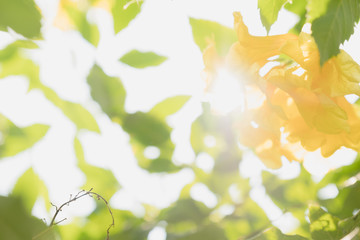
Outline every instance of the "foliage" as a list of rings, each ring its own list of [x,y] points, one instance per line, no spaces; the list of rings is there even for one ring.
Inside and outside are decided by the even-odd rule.
[[[111,32],[117,37],[136,27],[135,20],[146,8],[146,2],[133,0],[98,0],[60,1],[55,19],[51,26],[47,26],[43,13],[33,0],[0,0],[0,30],[13,41],[6,42],[0,52],[0,81],[12,81],[16,77],[26,78],[28,93],[38,93],[72,124],[74,132],[69,139],[76,166],[85,176],[81,191],[58,207],[52,204],[50,194],[54,190],[38,171],[34,160],[29,161],[7,196],[0,196],[0,239],[146,239],[158,228],[166,232],[166,240],[214,239],[340,239],[345,238],[360,239],[359,229],[360,189],[359,179],[360,157],[348,165],[332,169],[319,181],[315,181],[313,175],[303,166],[304,154],[318,150],[326,158],[344,147],[360,152],[360,126],[359,105],[350,103],[346,98],[350,94],[360,95],[360,66],[344,51],[339,48],[353,33],[360,16],[360,2],[356,0],[292,0],[259,0],[260,19],[268,34],[280,11],[286,10],[298,15],[299,20],[290,32],[282,35],[255,36],[250,33],[239,12],[234,12],[234,29],[209,20],[190,17],[188,26],[198,50],[203,53],[204,69],[202,75],[206,83],[206,94],[211,94],[223,70],[229,71],[243,86],[244,104],[226,115],[218,114],[208,102],[197,102],[200,109],[188,126],[189,138],[187,143],[193,151],[195,161],[179,162],[174,158],[179,143],[175,141],[176,131],[171,119],[196,102],[196,96],[184,95],[169,96],[146,110],[129,111],[126,106],[129,94],[126,81],[137,81],[121,76],[97,58],[87,66],[87,76],[81,76],[88,90],[88,102],[71,100],[46,84],[38,58],[47,42],[47,28],[55,28],[67,32],[73,32],[93,50],[101,48],[104,30],[89,17],[94,9],[104,11],[112,19]],[[164,207],[141,203],[142,213],[114,208],[111,201],[122,187],[117,168],[107,168],[100,164],[90,163],[83,140],[83,136],[105,136],[107,130],[102,126],[103,122],[124,133],[136,159],[140,182],[140,173],[155,177],[169,177],[188,170],[194,175],[170,204]],[[56,126],[39,122],[25,125],[19,124],[4,112],[0,117],[0,163],[10,161],[38,147],[47,150],[41,144]],[[112,59],[124,72],[157,71],[171,60],[166,54],[160,55],[154,50],[140,50],[129,48],[124,55]],[[86,217],[59,222],[55,221],[62,208],[88,195],[106,203],[95,202],[94,207]],[[296,228],[283,230],[262,204],[267,198],[278,208],[282,217],[293,216],[299,224]],[[263,164],[258,176],[247,177],[245,168],[251,151]],[[273,169],[281,168],[288,161],[299,168],[299,175],[283,180]],[[32,215],[39,205],[44,205],[52,221],[48,224]],[[337,196],[323,197],[320,193],[330,185],[338,191]],[[206,201],[193,193],[200,189],[208,194]],[[253,195],[258,189],[264,189],[264,199],[257,199]],[[305,23],[311,24],[312,33],[306,32]],[[159,153],[152,156],[145,154],[149,149]],[[60,182],[71,178],[66,172]],[[263,73],[264,68],[272,64],[276,65]],[[137,90],[152,92],[139,85]],[[53,161],[55,168],[64,163]],[[179,71],[188,71],[179,66]]]

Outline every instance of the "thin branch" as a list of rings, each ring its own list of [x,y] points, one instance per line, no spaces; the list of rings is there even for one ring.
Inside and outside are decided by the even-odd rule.
[[[83,190],[79,192],[73,197],[70,194],[70,199],[59,207],[58,207],[52,203],[50,203],[54,208],[55,206],[56,211],[50,223],[49,228],[48,228],[31,239],[35,240],[44,234],[52,228],[53,226],[58,224],[66,220],[66,218],[63,219],[57,222],[55,222],[55,220],[57,216],[64,206],[69,206],[70,203],[75,201],[82,197],[87,195],[91,197],[96,197],[98,201],[99,200],[103,200],[107,207],[112,219],[111,223],[107,229],[107,236],[106,240],[110,240],[110,229],[115,226],[115,222],[113,214],[109,205],[106,199],[104,198],[99,194],[95,192],[92,192],[93,188],[91,188],[91,189],[87,191]]]
[[[96,196],[99,201],[100,199],[104,201],[112,218],[112,222],[109,226],[107,230],[107,240],[109,240],[109,236],[111,227],[114,227],[115,225],[114,217],[110,207],[109,206],[109,205],[106,199],[105,199],[100,195],[94,192],[90,192],[91,190],[90,188],[89,193],[90,194],[91,194]]]

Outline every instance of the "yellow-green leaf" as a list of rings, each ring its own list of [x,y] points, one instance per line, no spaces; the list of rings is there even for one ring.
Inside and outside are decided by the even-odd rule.
[[[15,196],[21,197],[24,203],[24,205],[28,212],[31,213],[33,207],[39,195],[41,195],[46,203],[47,206],[50,207],[50,203],[46,186],[44,183],[34,171],[32,168],[29,168],[18,180],[14,187],[13,192],[12,190],[12,195]]]
[[[146,146],[159,146],[165,142],[170,139],[170,131],[168,126],[162,121],[161,121],[149,114],[141,112],[136,112],[136,113],[128,115],[124,117],[122,128],[126,131],[139,142]]]
[[[104,73],[104,72],[99,66],[95,65],[91,70],[87,78],[87,81],[90,86],[91,90],[91,95],[94,100],[98,102],[103,111],[111,118],[115,117],[120,118],[125,114],[124,105],[125,104],[126,92],[119,78],[114,77],[110,77]]]
[[[226,55],[231,45],[237,41],[237,37],[235,31],[231,28],[226,27],[216,22],[205,20],[191,18],[189,19],[192,29],[193,37],[195,42],[198,46],[202,52],[203,52],[208,45],[209,41],[214,40],[218,55],[224,56]]]
[[[8,157],[13,156],[31,147],[43,137],[48,132],[49,126],[41,124],[35,124],[27,127],[21,128],[18,127],[9,120],[4,117],[5,116],[0,115],[0,125],[1,123],[0,129],[2,133],[3,140],[0,144],[0,157]]]
[[[136,50],[132,50],[121,57],[119,60],[124,63],[135,68],[144,68],[152,66],[157,66],[161,64],[166,60],[167,60],[167,57],[163,56],[161,56],[153,52],[143,52]]]
[[[181,96],[176,96],[168,98],[159,103],[152,108],[149,113],[161,119],[166,119],[164,118],[175,113],[181,109],[184,105],[190,98],[190,96],[186,96],[185,95]]]
[[[100,130],[97,123],[95,119],[88,110],[84,108],[81,104],[75,103],[61,99],[56,93],[56,92],[49,88],[43,85],[38,86],[43,92],[47,99],[48,99],[56,106],[61,109],[64,114],[74,123],[79,130],[84,129],[100,133]]]
[[[319,49],[320,55],[320,64],[323,65],[327,60],[336,55],[340,52],[339,47],[346,40],[353,34],[355,24],[359,21],[360,15],[360,0],[330,0],[325,14],[314,20],[312,24],[312,35],[314,38]]]
[[[54,233],[52,229],[47,229],[47,227],[41,220],[34,217],[27,213],[24,207],[20,198],[10,197],[6,197],[0,196],[0,239],[13,240],[18,240],[33,239],[33,237],[38,236],[34,239],[39,240],[52,240],[56,239]]]
[[[85,39],[96,47],[98,45],[100,37],[98,28],[95,24],[91,24],[87,19],[87,12],[82,11],[71,5],[66,5],[65,8],[69,16],[74,22],[76,26],[80,33],[84,38]]]
[[[115,3],[112,9],[112,13],[114,21],[114,29],[115,33],[119,32],[126,27],[127,27],[130,22],[135,18],[138,13],[140,13],[142,2],[142,0],[115,0]]]
[[[258,7],[260,11],[260,15],[263,26],[266,28],[267,32],[269,32],[271,27],[275,22],[277,20],[278,14],[283,5],[288,1],[286,0],[259,0],[258,3]]]
[[[92,188],[96,192],[105,198],[110,199],[115,192],[121,188],[117,180],[109,169],[105,169],[88,164],[85,159],[83,149],[79,140],[75,137],[74,145],[76,156],[78,160],[78,166],[82,172],[86,175],[86,183],[82,187],[83,189],[88,190]]]
[[[28,38],[39,38],[41,34],[40,35],[41,23],[41,15],[38,9],[33,0],[0,0],[0,30],[7,30],[8,27]]]

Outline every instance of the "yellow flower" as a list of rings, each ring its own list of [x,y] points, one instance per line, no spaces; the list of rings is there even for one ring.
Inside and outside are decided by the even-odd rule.
[[[234,13],[234,25],[239,40],[230,49],[225,61],[220,61],[233,71],[245,85],[257,88],[263,92],[266,98],[257,108],[245,109],[237,127],[239,134],[239,142],[243,145],[253,149],[266,166],[273,168],[281,167],[281,160],[284,156],[290,161],[294,160],[299,161],[303,160],[296,153],[306,150],[313,151],[320,148],[323,156],[328,157],[343,146],[360,151],[360,120],[356,106],[349,103],[344,96],[348,94],[356,94],[360,96],[360,66],[345,52],[341,51],[339,55],[328,60],[324,65],[320,67],[319,52],[311,35],[303,32],[298,36],[290,34],[263,37],[250,35],[239,13]],[[215,76],[216,69],[219,65],[219,59],[212,42],[204,53],[205,72],[209,73],[207,79]],[[264,76],[259,73],[263,67],[278,55],[282,55],[291,60],[292,64],[281,64],[272,68]]]

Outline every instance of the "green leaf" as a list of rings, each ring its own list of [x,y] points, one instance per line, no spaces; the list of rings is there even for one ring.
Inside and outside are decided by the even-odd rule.
[[[83,149],[79,140],[75,137],[74,142],[75,153],[78,160],[78,165],[80,169],[86,176],[86,183],[82,187],[83,189],[88,190],[93,188],[95,192],[99,193],[106,199],[110,199],[117,190],[119,190],[120,186],[117,180],[113,175],[112,171],[98,167],[93,166],[87,163],[86,163],[84,155]]]
[[[354,211],[360,209],[360,183],[358,180],[357,182],[349,186],[344,187],[339,189],[339,192],[336,198],[332,199],[329,199],[320,201],[320,203],[324,205],[329,211],[330,212],[336,216],[342,218],[344,218],[352,216]]]
[[[153,226],[153,223],[146,221],[142,218],[138,218],[134,216],[131,212],[122,210],[112,209],[112,213],[114,217],[115,221],[115,226],[110,229],[110,240],[146,240],[149,232]],[[86,226],[80,223],[81,229],[83,232],[81,239],[106,239],[106,230],[111,221],[111,217],[109,212],[106,206],[102,203],[98,202],[97,208],[93,212],[88,218]],[[74,238],[64,238],[62,239],[76,239]]]
[[[35,124],[24,128],[20,128],[15,125],[9,120],[0,114],[0,129],[3,135],[3,143],[0,143],[0,157],[8,157],[13,156],[31,147],[43,137],[48,132],[49,126],[41,124]]]
[[[0,30],[7,30],[7,26],[11,28],[18,33],[22,34],[24,37],[31,38],[36,38],[40,37],[41,21],[41,15],[38,9],[33,0],[0,0]]]
[[[137,112],[133,114],[129,114],[124,117],[122,126],[124,130],[137,140],[142,144],[146,146],[159,146],[164,143],[170,139],[170,132],[169,128],[166,124],[154,117],[149,114],[141,112]]]
[[[171,206],[167,208],[162,211],[159,218],[164,220],[170,224],[173,224],[183,222],[192,222],[198,225],[205,221],[209,214],[211,210],[209,209],[202,203],[189,198],[184,199],[180,199]]]
[[[360,224],[360,212],[357,213],[357,214],[351,217],[340,221],[338,225],[341,230],[342,230],[344,236],[350,233],[357,228],[359,228]],[[358,237],[357,240],[360,237],[358,232],[357,237]],[[354,238],[353,238],[354,240],[356,239]]]
[[[320,64],[323,65],[326,61],[332,57],[337,55],[340,51],[339,46],[353,34],[354,30],[355,23],[359,22],[360,14],[360,0],[330,0],[327,9],[326,13],[313,21],[312,26],[312,35],[314,38],[319,49],[320,55]]]
[[[244,202],[239,205],[231,215],[226,216],[223,220],[226,233],[229,239],[244,239],[240,236],[247,236],[251,235],[252,236],[256,235],[264,230],[264,229],[269,227],[269,221],[262,208],[261,208],[249,197],[247,197]]]
[[[119,78],[111,77],[107,76],[99,66],[95,65],[91,70],[87,78],[87,81],[90,86],[91,90],[91,95],[94,100],[98,102],[103,111],[111,118],[115,117],[120,118],[125,114],[124,105],[125,104],[126,92]]]
[[[19,48],[32,49],[36,49],[40,47],[33,41],[31,40],[17,40],[10,44],[12,45]]]
[[[336,240],[341,239],[350,233],[357,228],[359,228],[360,220],[360,214],[358,213],[354,216],[341,220],[322,209],[320,206],[315,205],[311,205],[309,208],[310,227],[312,239],[317,240],[327,239],[332,240]],[[355,237],[353,235],[351,239],[359,239],[359,236]]]
[[[122,56],[119,60],[124,63],[132,67],[137,68],[144,68],[153,66],[157,66],[161,64],[166,60],[167,60],[167,57],[163,56],[161,56],[153,52],[143,52],[136,50],[131,50],[131,51]]]
[[[352,177],[356,176],[359,172],[360,166],[360,159],[358,156],[353,163],[349,165],[345,166],[335,169],[333,169],[325,175],[325,176],[317,185],[318,189],[326,186],[329,184],[333,183],[337,185],[339,187],[343,186],[345,181]]]
[[[315,184],[312,179],[310,174],[303,168],[301,168],[301,174],[294,179],[286,180],[281,180],[276,176],[268,172],[263,171],[262,175],[265,187],[267,191],[270,196],[280,208],[285,209],[291,209],[298,208],[303,209],[307,208],[308,203],[314,199],[316,199],[317,193],[317,189]]]
[[[300,228],[304,234],[309,232],[309,226],[304,217],[304,213],[307,208],[309,203],[317,199],[317,191],[318,189],[311,176],[304,168],[301,168],[300,175],[293,179],[288,180],[284,180],[280,179],[276,176],[268,172],[263,172],[262,175],[263,179],[263,183],[265,187],[267,192],[271,198],[278,207],[282,209],[289,209],[294,216],[300,221]]]
[[[115,0],[115,3],[112,9],[112,13],[114,21],[114,28],[115,34],[119,32],[126,27],[127,27],[130,22],[140,13],[141,7],[143,1],[142,0],[136,1],[138,0]]]
[[[100,132],[98,125],[96,121],[92,115],[80,104],[64,100],[59,97],[55,91],[41,83],[39,76],[39,66],[37,65],[31,60],[22,56],[20,50],[13,45],[9,45],[9,49],[14,48],[12,51],[7,50],[7,54],[12,54],[6,57],[6,61],[2,63],[2,67],[0,70],[0,78],[5,77],[12,75],[24,75],[28,77],[30,82],[30,89],[38,89],[42,91],[46,98],[50,101],[56,106],[61,109],[64,114],[76,125],[79,130],[84,129],[96,132]]]
[[[25,209],[22,203],[21,199],[13,197],[6,197],[0,196],[0,239],[22,240],[27,239],[31,239],[42,232],[41,236],[37,237],[36,240],[51,240],[55,239],[54,233],[51,229],[47,229],[47,226],[40,220],[28,214]]]
[[[160,119],[164,119],[168,116],[173,114],[180,110],[184,105],[190,98],[190,96],[186,96],[185,95],[181,96],[176,96],[168,98],[157,104],[150,110],[149,114],[155,116]]]
[[[69,16],[73,21],[78,29],[80,33],[84,38],[85,39],[96,47],[98,45],[100,37],[98,28],[95,24],[91,24],[87,19],[86,14],[87,16],[87,11],[82,11],[78,9],[72,5],[66,3],[65,8]]]
[[[12,195],[15,196],[21,197],[24,203],[24,205],[26,209],[30,214],[31,212],[33,207],[39,195],[43,196],[45,202],[48,203],[48,207],[50,207],[50,201],[48,196],[48,192],[45,184],[44,183],[34,171],[32,168],[29,168],[18,180],[14,187],[13,192],[12,190]]]
[[[196,44],[197,44],[201,51],[204,51],[208,45],[209,41],[214,40],[216,45],[217,53],[221,56],[225,56],[227,53],[231,45],[237,41],[237,37],[235,31],[232,29],[224,26],[218,23],[211,21],[191,18],[189,19],[192,29],[193,37]]]
[[[325,14],[330,0],[321,0],[323,1],[315,0],[308,0],[307,7],[306,5],[307,13],[307,20],[308,22],[312,22],[316,19]]]
[[[280,230],[274,227],[267,229],[258,235],[255,236],[249,239],[250,240],[290,240],[305,240],[308,238],[305,238],[299,235],[287,235],[283,234]]]
[[[277,19],[278,18],[278,14],[283,5],[288,1],[286,0],[259,0],[258,3],[258,7],[260,11],[260,15],[263,26],[265,27],[268,33],[269,33],[271,27]]]
[[[180,168],[174,165],[171,159],[165,158],[156,158],[158,159],[151,160],[146,168],[149,172],[171,172],[178,171]]]
[[[41,84],[39,87],[42,91],[47,99],[51,101],[54,105],[61,109],[64,114],[76,125],[77,129],[84,129],[100,133],[100,130],[97,123],[95,119],[88,110],[84,108],[81,104],[75,103],[61,99],[56,93],[56,92],[49,88]]]
[[[323,210],[320,206],[313,205],[309,207],[310,228],[312,239],[317,240],[321,240],[325,239],[332,240],[337,240],[344,236],[343,235],[342,231],[338,228],[339,219],[333,216],[329,213]]]
[[[307,9],[306,11],[307,2],[308,4],[307,0],[291,0],[293,1],[288,1],[284,6],[285,9],[294,13],[298,15],[300,19],[299,20],[295,26],[289,31],[295,34],[299,34],[301,32],[302,28],[306,21]],[[316,1],[319,2],[323,2],[321,1]]]
[[[227,238],[225,234],[223,229],[218,225],[214,224],[210,224],[199,228],[196,232],[187,234],[182,236],[171,236],[167,239],[172,240],[198,240],[202,239],[211,240],[227,240]]]

